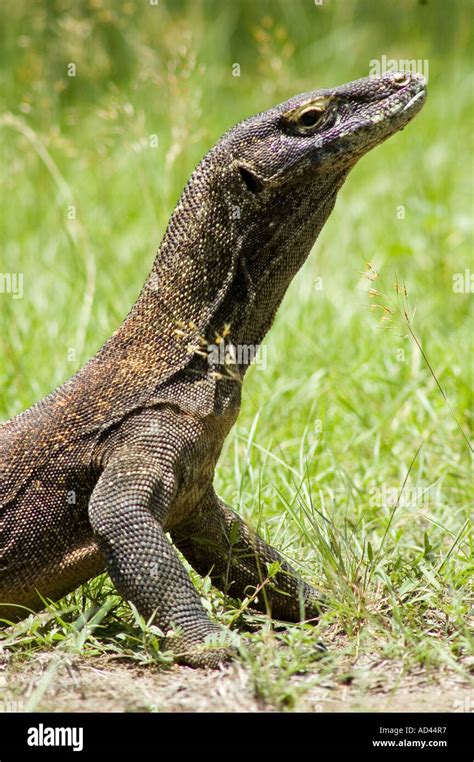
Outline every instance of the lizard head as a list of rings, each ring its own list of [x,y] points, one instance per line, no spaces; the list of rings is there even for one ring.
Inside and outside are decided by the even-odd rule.
[[[421,108],[426,97],[425,79],[419,74],[394,73],[381,76],[373,76],[331,89],[324,89],[298,95],[237,125],[224,136],[223,140],[233,160],[233,168],[238,171],[246,189],[255,195],[266,190],[276,189],[288,183],[292,185],[304,184],[306,177],[314,186],[320,177],[334,174],[338,171],[349,171],[361,156],[406,125]]]

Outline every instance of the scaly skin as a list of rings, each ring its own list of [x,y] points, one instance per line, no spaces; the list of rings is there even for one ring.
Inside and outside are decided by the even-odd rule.
[[[424,81],[417,75],[392,74],[363,79],[340,87],[303,94],[240,123],[225,134],[196,168],[176,207],[144,288],[127,318],[92,360],[63,386],[0,428],[0,617],[13,621],[44,605],[38,595],[55,600],[106,568],[119,592],[165,632],[176,627],[175,652],[183,662],[196,666],[214,666],[230,653],[222,642],[207,650],[206,643],[221,634],[221,628],[210,620],[166,532],[199,574],[210,574],[215,585],[240,598],[266,581],[267,564],[279,560],[282,568],[255,605],[288,622],[316,618],[321,604],[318,592],[300,579],[294,570],[215,495],[212,486],[214,470],[223,442],[239,413],[241,386],[250,358],[228,356],[225,364],[217,364],[210,347],[221,342],[238,348],[259,346],[270,325],[291,280],[305,260],[334,205],[338,190],[358,158],[407,124],[425,101]]]

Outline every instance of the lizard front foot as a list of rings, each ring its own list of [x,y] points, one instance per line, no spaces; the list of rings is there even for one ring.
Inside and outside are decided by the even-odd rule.
[[[207,636],[200,642],[187,643],[185,637],[173,647],[176,663],[195,668],[205,668],[216,669],[222,664],[228,663],[237,657],[238,651],[239,636],[233,633],[220,628]]]

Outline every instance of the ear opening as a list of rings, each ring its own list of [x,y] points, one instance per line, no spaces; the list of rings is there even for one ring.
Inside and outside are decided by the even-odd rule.
[[[264,184],[262,180],[248,168],[240,165],[238,167],[241,177],[247,188],[252,193],[256,194],[263,190]]]

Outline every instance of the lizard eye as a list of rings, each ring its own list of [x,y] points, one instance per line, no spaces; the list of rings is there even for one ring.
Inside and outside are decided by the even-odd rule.
[[[280,123],[284,129],[297,134],[303,135],[310,134],[319,129],[329,127],[335,122],[337,114],[335,109],[332,104],[333,100],[331,96],[321,96],[310,102],[299,106],[282,115]]]
[[[314,108],[310,107],[304,111],[299,115],[298,122],[301,127],[305,128],[311,128],[317,126],[319,122],[323,121],[324,115],[324,111]]]

